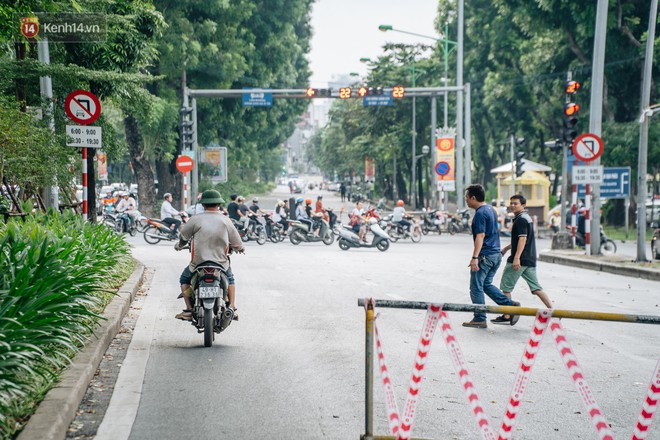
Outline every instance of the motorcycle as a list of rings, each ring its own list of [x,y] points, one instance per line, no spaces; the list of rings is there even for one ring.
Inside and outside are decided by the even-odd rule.
[[[283,241],[285,237],[282,224],[278,222],[277,223],[273,221],[270,215],[265,215],[264,218],[267,225],[266,230],[270,230],[268,237],[273,243],[277,243]]]
[[[375,218],[372,218],[367,225],[374,234],[371,242],[362,242],[357,234],[348,226],[343,227],[338,224],[334,232],[338,235],[337,241],[340,249],[345,250],[352,248],[372,248],[374,247],[383,252],[388,250],[390,245],[390,238],[380,226]]]
[[[251,220],[255,222],[254,229],[253,229],[251,223],[246,229],[243,223],[239,221],[232,219],[232,221],[238,231],[241,238],[243,242],[247,242],[252,240],[257,242],[257,244],[261,245],[265,244],[267,239],[267,235],[264,226],[260,223],[256,217],[252,216]]]
[[[600,245],[599,249],[601,255],[614,255],[617,251],[617,247],[614,241],[610,239],[606,236],[601,225],[600,232]],[[576,245],[583,247],[585,246],[584,236],[578,232],[576,235]]]
[[[192,293],[190,299],[192,306],[192,312],[191,324],[197,328],[198,333],[204,333],[204,347],[211,347],[216,335],[227,329],[234,317],[234,311],[229,307],[228,288],[229,284],[225,270],[217,263],[210,261],[206,261],[195,268],[192,280]]]
[[[173,234],[173,232],[168,224],[164,223],[160,219],[144,218],[147,225],[143,233],[145,241],[150,244],[156,244],[161,241],[171,241],[178,240],[179,236],[178,232]],[[182,224],[185,224],[188,219],[188,215],[184,213],[181,217]]]
[[[136,222],[134,222],[128,214],[124,212],[120,213],[107,211],[103,213],[103,223],[107,226],[115,231],[119,234],[126,232],[131,236],[135,236],[138,231],[138,226]],[[140,216],[139,212],[137,216]]]
[[[385,225],[385,231],[392,242],[396,242],[400,239],[405,239],[410,238],[415,243],[421,242],[422,232],[418,221],[408,217],[405,219],[411,220],[412,224],[409,231],[404,227],[397,223],[392,222],[392,215],[390,214],[380,222]]]
[[[303,242],[317,242],[321,241],[327,245],[331,245],[334,241],[334,236],[327,222],[321,218],[313,220],[320,223],[320,229],[318,237],[310,230],[310,224],[296,220],[289,220],[289,238],[292,244],[297,245]]]
[[[422,219],[421,230],[423,235],[426,235],[430,232],[437,232],[440,236],[442,233],[442,228],[444,221],[444,217],[441,211],[436,209],[425,213],[422,215]]]
[[[447,231],[452,235],[463,232],[469,232],[470,228],[469,224],[470,214],[469,209],[462,209],[464,210],[459,210],[456,214],[451,216],[447,224]]]

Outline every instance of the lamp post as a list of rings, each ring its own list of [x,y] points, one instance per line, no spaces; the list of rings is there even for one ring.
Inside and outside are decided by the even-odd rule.
[[[463,86],[462,75],[462,49],[457,41],[449,40],[447,36],[448,32],[448,24],[445,24],[445,29],[444,36],[439,38],[397,29],[390,25],[380,25],[379,30],[383,32],[391,31],[402,33],[432,40],[438,42],[442,42],[444,71],[443,86],[448,87],[448,57],[452,50],[458,48],[459,56],[457,70],[457,85]],[[462,105],[462,92],[458,92],[461,99],[457,100],[458,104],[461,108],[457,110],[457,152],[460,157],[457,157],[457,166],[463,168],[462,127],[463,120]],[[444,94],[444,113],[443,128],[448,130],[448,95],[446,91]],[[463,186],[462,182],[457,182],[457,194],[458,192],[457,202],[460,208],[462,201],[461,195]],[[458,179],[463,179],[463,174],[462,169],[456,173]],[[435,119],[433,118],[434,122],[433,127],[432,140],[435,141]],[[462,19],[462,9],[459,7],[459,13]],[[435,105],[435,95],[432,104]],[[461,32],[458,37],[463,37]],[[463,0],[458,0],[461,4]]]

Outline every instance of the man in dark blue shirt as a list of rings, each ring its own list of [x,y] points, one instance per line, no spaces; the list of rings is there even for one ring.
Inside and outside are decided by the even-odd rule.
[[[469,208],[475,209],[475,214],[471,226],[474,244],[472,255],[469,266],[470,270],[470,294],[472,303],[476,305],[485,305],[485,294],[499,305],[512,306],[520,306],[520,303],[513,301],[502,293],[500,289],[493,285],[493,279],[500,265],[502,257],[497,224],[498,216],[496,211],[485,202],[485,192],[483,187],[477,183],[466,187],[465,199]],[[487,328],[486,315],[480,312],[475,312],[473,320],[463,323],[463,327],[480,328]],[[513,315],[511,325],[518,321],[519,315]]]

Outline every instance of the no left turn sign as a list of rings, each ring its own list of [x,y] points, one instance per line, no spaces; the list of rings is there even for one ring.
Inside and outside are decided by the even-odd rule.
[[[576,158],[582,161],[589,162],[597,159],[603,153],[604,144],[601,138],[594,134],[586,133],[577,137],[574,141],[572,149]]]
[[[84,90],[77,90],[72,92],[66,97],[65,104],[65,110],[70,119],[79,124],[87,125],[96,121],[100,115],[101,111],[101,104],[97,97],[91,92]]]

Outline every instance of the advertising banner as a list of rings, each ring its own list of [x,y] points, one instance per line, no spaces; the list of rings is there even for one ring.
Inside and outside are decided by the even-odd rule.
[[[438,188],[447,191],[455,191],[455,172],[454,168],[455,164],[455,141],[454,137],[439,137],[436,139],[437,161],[434,168],[437,176],[437,182]]]

